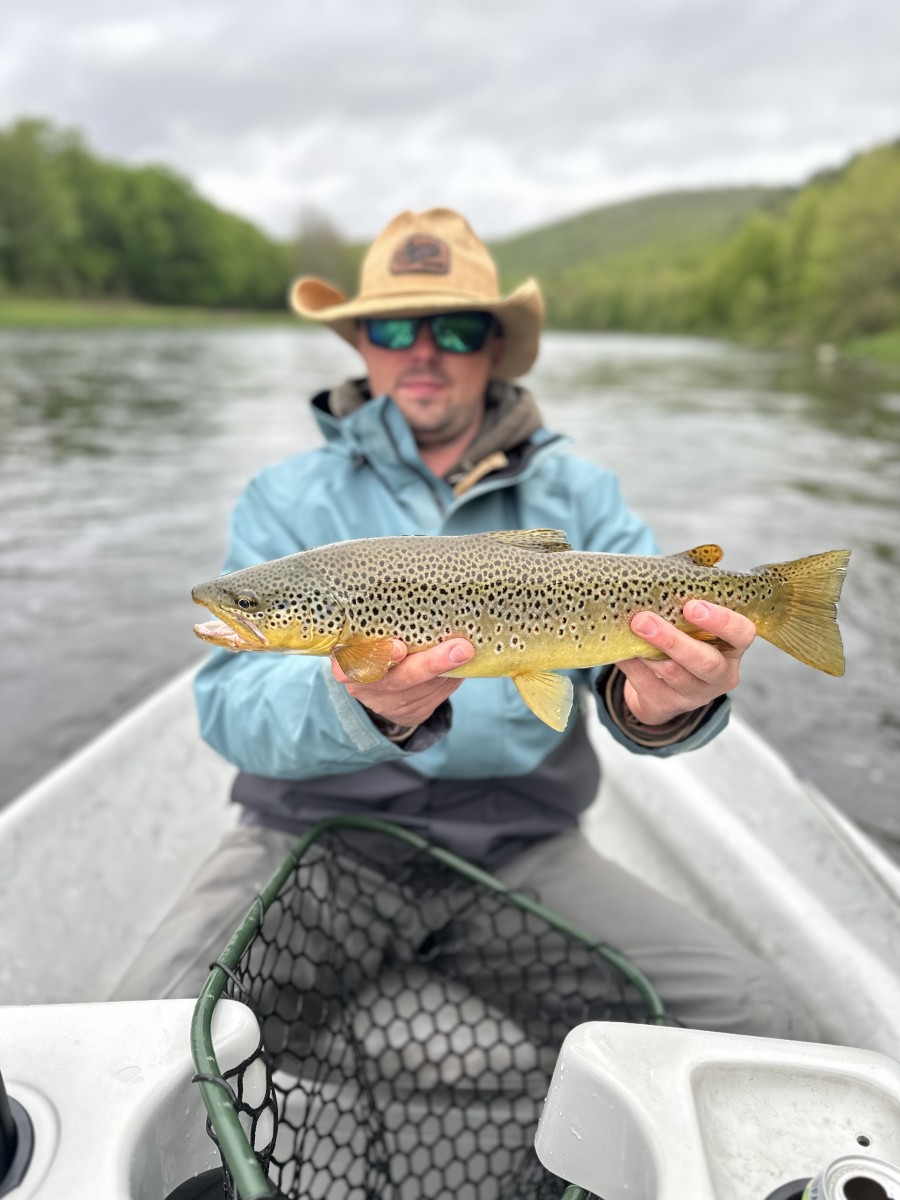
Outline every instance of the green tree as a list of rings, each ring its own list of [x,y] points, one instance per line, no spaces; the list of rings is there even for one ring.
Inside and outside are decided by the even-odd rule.
[[[287,248],[267,237],[250,223],[220,209],[199,195],[187,180],[162,166],[129,168],[95,158],[75,132],[55,129],[43,121],[22,121],[0,133],[0,282],[15,290],[133,298],[155,303],[213,306],[282,307],[291,266]]]
[[[294,263],[296,274],[318,276],[333,284],[346,294],[350,293],[355,287],[359,267],[360,253],[345,241],[332,221],[320,210],[312,206],[306,206],[301,213],[297,235],[294,242]]]
[[[26,290],[54,289],[67,292],[73,283],[69,254],[80,235],[76,200],[58,169],[57,157],[64,140],[47,122],[29,119],[19,121],[0,136],[0,272],[11,287]]]
[[[840,338],[874,333],[900,326],[900,144],[878,149],[855,159],[829,190],[810,242],[807,293],[809,326],[818,337]]]

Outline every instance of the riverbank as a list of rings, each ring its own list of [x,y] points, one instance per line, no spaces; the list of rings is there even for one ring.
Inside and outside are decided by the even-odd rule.
[[[152,305],[126,301],[117,302],[13,297],[0,295],[0,328],[66,329],[215,327],[241,325],[280,325],[296,322],[296,318],[286,310],[258,310],[212,309],[182,306]]]
[[[91,301],[0,296],[0,328],[70,329],[135,328],[208,328],[250,325],[297,325],[297,317],[288,310],[211,309],[183,306],[151,305],[132,302]],[[900,329],[838,344],[833,350],[853,357],[900,364]]]
[[[848,353],[863,358],[875,359],[884,362],[900,362],[900,329],[854,340],[842,348]]]

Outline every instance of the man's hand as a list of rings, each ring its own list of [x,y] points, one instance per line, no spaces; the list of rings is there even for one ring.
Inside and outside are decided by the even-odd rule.
[[[637,719],[646,725],[660,725],[683,713],[702,707],[736,686],[739,680],[739,661],[756,635],[756,628],[749,619],[724,607],[703,601],[691,600],[684,605],[684,616],[692,625],[716,635],[733,648],[724,650],[698,640],[677,629],[656,614],[641,611],[632,618],[631,627],[639,636],[668,655],[668,660],[631,659],[617,664],[627,678],[624,693],[625,703]]]
[[[423,652],[409,654],[405,643],[399,640],[393,642],[392,667],[382,681],[371,684],[356,684],[350,681],[332,657],[332,668],[335,680],[346,685],[348,693],[370,711],[390,723],[413,728],[428,719],[437,707],[459,687],[463,679],[442,678],[442,673],[469,661],[475,653],[474,647],[467,639],[455,638]]]

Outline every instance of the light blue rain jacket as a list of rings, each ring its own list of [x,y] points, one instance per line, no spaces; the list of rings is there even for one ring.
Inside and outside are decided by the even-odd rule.
[[[225,572],[343,539],[408,534],[459,534],[511,528],[562,528],[576,550],[651,554],[659,552],[649,529],[625,505],[614,476],[572,453],[568,441],[542,429],[533,436],[521,457],[456,499],[449,484],[423,465],[407,422],[389,398],[380,396],[341,420],[315,410],[327,443],[262,471],[239,498],[231,522],[231,544]],[[362,771],[377,764],[400,762],[426,778],[451,780],[519,776],[533,771],[567,737],[544,724],[527,708],[510,679],[467,679],[451,698],[452,726],[445,736],[421,752],[410,753],[381,736],[358,703],[333,678],[329,658],[214,650],[195,681],[202,736],[225,758],[247,773],[286,781]],[[694,733],[676,745],[646,751],[619,733],[594,695],[601,719],[616,739],[637,753],[667,755],[692,749],[710,740],[728,721],[727,701]],[[599,670],[571,671],[574,682],[592,688]]]

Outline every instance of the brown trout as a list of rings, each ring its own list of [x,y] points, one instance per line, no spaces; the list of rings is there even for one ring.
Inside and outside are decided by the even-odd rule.
[[[835,614],[850,551],[837,550],[741,573],[716,569],[723,550],[707,544],[677,555],[649,557],[573,551],[562,531],[518,530],[455,536],[405,536],[352,540],[315,548],[234,572],[193,588],[192,599],[219,618],[193,627],[200,639],[233,651],[276,651],[335,657],[347,676],[359,684],[380,681],[390,668],[392,639],[402,640],[414,654],[454,637],[465,637],[476,646],[473,659],[445,674],[455,677],[512,677],[527,706],[555,730],[565,729],[572,703],[572,683],[561,670],[597,666],[636,657],[658,660],[666,656],[630,630],[630,620],[636,612],[649,609],[699,640],[715,641],[712,635],[688,625],[681,610],[691,598],[710,601],[748,616],[764,639],[809,665],[835,676],[844,673],[844,656]]]

